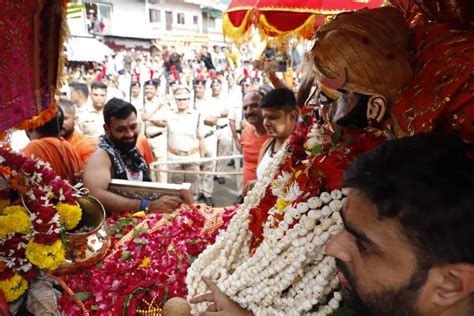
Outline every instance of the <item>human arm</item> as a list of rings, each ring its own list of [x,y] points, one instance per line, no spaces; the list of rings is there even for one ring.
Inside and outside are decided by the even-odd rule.
[[[203,120],[205,125],[210,126],[211,126],[211,127],[216,125],[217,123],[218,118],[216,117],[209,117]]]
[[[99,148],[94,153],[89,159],[84,170],[83,178],[84,186],[88,189],[92,196],[96,197],[104,206],[107,211],[112,212],[140,211],[141,201],[140,199],[133,199],[121,196],[115,193],[108,191],[108,187],[112,178],[112,163],[106,151]],[[149,203],[148,207],[151,212],[161,212],[165,213],[173,210],[179,206],[182,202],[179,198],[168,196],[164,196]]]
[[[235,120],[231,119],[229,121],[229,125],[232,135],[233,141],[236,147],[239,151],[240,152],[242,152],[242,147],[240,141],[239,136],[237,132],[236,127]]]
[[[203,277],[202,279],[207,286],[211,292],[207,293],[191,298],[190,303],[195,304],[205,302],[211,302],[214,304],[211,304],[206,312],[201,312],[198,316],[249,316],[253,315],[253,313],[244,309],[237,304],[233,301],[218,288],[216,284],[207,277]]]
[[[284,82],[283,80],[279,79],[276,73],[278,70],[278,62],[265,62],[264,67],[264,69],[268,78],[274,87],[275,89],[280,88],[287,88],[287,86]]]

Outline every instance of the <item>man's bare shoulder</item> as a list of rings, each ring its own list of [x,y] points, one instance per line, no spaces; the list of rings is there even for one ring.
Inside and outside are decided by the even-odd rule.
[[[84,170],[91,169],[95,169],[99,168],[101,169],[105,168],[110,169],[112,163],[108,154],[105,150],[101,148],[97,148],[90,157],[88,161],[87,160],[86,169]]]

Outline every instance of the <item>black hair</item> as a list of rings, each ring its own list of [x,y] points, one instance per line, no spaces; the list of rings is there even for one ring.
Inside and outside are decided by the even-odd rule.
[[[296,99],[293,91],[287,88],[277,88],[279,89],[274,89],[266,93],[262,98],[259,104],[259,108],[272,108],[285,111],[287,113],[293,110],[297,109],[296,103]]]
[[[37,133],[44,137],[48,136],[52,137],[56,137],[60,136],[60,132],[62,128],[64,120],[64,113],[61,107],[57,107],[57,111],[56,114],[51,120],[40,126],[35,129]]]
[[[107,85],[102,82],[94,81],[93,83],[92,81],[91,87],[91,91],[95,89],[102,89],[107,90]]]
[[[474,221],[474,144],[465,142],[453,135],[420,134],[415,136],[390,141],[358,157],[346,171],[344,177],[344,186],[360,189],[376,206],[379,218],[396,218],[400,223],[402,233],[415,248],[420,263],[426,266],[434,266],[451,263],[474,263],[473,225]]]
[[[112,98],[105,104],[103,113],[104,117],[104,122],[108,125],[110,124],[112,117],[120,119],[124,119],[133,113],[137,114],[136,108],[130,103],[117,98]]]
[[[89,89],[87,85],[88,84],[76,82],[71,82],[69,85],[71,88],[81,93],[86,97],[84,98],[88,98],[89,94]]]
[[[136,81],[132,82],[131,81],[130,87],[141,87],[141,86],[140,82]]]

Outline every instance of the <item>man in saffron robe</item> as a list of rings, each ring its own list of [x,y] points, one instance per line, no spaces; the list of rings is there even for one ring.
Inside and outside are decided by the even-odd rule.
[[[84,166],[83,162],[81,159],[71,146],[64,138],[60,136],[60,133],[64,118],[61,108],[58,108],[58,112],[55,117],[40,127],[27,131],[27,134],[31,141],[22,151],[26,156],[32,156],[46,162],[50,163],[51,167],[58,175],[67,180],[72,184],[76,183],[78,177]]]
[[[63,125],[61,129],[61,135],[65,140],[69,142],[74,150],[81,159],[84,164],[85,164],[96,148],[99,142],[85,136],[74,128],[76,120],[76,110],[73,102],[65,98],[61,98],[60,103],[61,108],[64,113],[64,120]]]

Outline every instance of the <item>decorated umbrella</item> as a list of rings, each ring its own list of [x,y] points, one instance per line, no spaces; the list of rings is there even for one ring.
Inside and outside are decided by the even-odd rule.
[[[223,20],[224,35],[237,42],[242,41],[249,32],[252,25],[256,26],[262,35],[273,37],[296,36],[301,38],[310,39],[315,29],[324,22],[327,17],[345,11],[351,11],[361,9],[366,7],[371,8],[379,7],[384,4],[384,0],[233,0],[230,4],[224,15]]]

